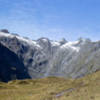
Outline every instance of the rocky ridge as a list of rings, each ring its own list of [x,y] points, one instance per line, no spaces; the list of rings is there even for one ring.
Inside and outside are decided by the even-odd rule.
[[[24,68],[26,69],[28,74],[30,78],[40,78],[50,76],[58,76],[68,78],[77,78],[81,77],[90,73],[92,73],[100,69],[100,41],[98,41],[94,42],[89,39],[84,39],[80,38],[80,39],[74,42],[69,42],[64,39],[63,39],[60,41],[53,41],[46,38],[41,38],[37,40],[29,40],[31,39],[21,37],[15,34],[12,34],[6,31],[1,31],[0,34],[0,41],[1,45],[2,45],[9,50],[14,53],[23,64]],[[0,53],[1,54],[2,54],[2,50]],[[1,68],[2,68],[1,64],[0,67]],[[21,65],[20,67],[22,68]],[[17,61],[16,62],[17,64]],[[23,73],[23,70],[22,71]]]

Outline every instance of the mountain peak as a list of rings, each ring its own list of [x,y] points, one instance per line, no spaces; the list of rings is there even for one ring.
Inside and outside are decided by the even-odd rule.
[[[0,32],[8,33],[10,32],[6,29],[1,29]]]
[[[54,41],[50,40],[47,38],[43,37],[37,40],[31,40],[17,35],[11,34],[5,31],[6,32],[2,31],[0,33],[0,42],[13,52],[21,59],[31,78],[40,78],[46,76],[46,75],[51,76],[60,76],[68,78],[69,77],[75,78],[83,76],[96,71],[100,69],[100,63],[98,59],[100,59],[100,46],[97,45],[99,45],[98,42],[93,42],[89,39],[85,39],[81,38],[77,41],[71,42],[67,42],[64,38],[60,41]],[[7,33],[5,35],[5,32]],[[17,64],[17,61],[16,62]]]
[[[66,39],[64,38],[62,38],[59,42],[62,44],[60,45],[67,43]]]

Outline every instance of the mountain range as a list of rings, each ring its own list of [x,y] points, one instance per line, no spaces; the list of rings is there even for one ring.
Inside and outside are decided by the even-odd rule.
[[[11,80],[20,79],[33,78],[31,79],[37,78],[41,78],[50,76],[54,76],[68,78],[79,78],[91,73],[95,72],[98,70],[100,70],[100,41],[92,41],[89,39],[85,39],[81,38],[76,41],[72,42],[69,42],[64,39],[57,41],[49,40],[48,38],[44,38],[44,37],[37,40],[32,40],[25,37],[22,37],[16,34],[12,34],[10,33],[6,30],[1,30],[0,33],[0,80],[6,82]]]

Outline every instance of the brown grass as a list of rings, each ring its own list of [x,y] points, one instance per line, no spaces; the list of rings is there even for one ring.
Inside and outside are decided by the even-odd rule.
[[[53,77],[46,78],[42,79],[32,80],[18,80],[12,81],[8,83],[0,83],[0,100],[100,100],[100,71],[99,71],[95,73],[87,76],[83,78],[75,80],[71,79],[69,80],[61,78]],[[56,95],[60,94],[61,92],[61,95],[59,96]],[[71,89],[73,90],[70,90]]]

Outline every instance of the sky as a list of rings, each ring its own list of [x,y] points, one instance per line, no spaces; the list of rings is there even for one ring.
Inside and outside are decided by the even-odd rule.
[[[64,38],[69,41],[74,41],[81,37],[84,38],[89,38],[93,40],[100,40],[100,0],[0,0],[0,29],[7,29],[12,33],[16,33],[22,36],[27,37],[28,37],[35,40],[36,39],[43,37],[46,37],[53,40],[59,40],[63,38]]]

